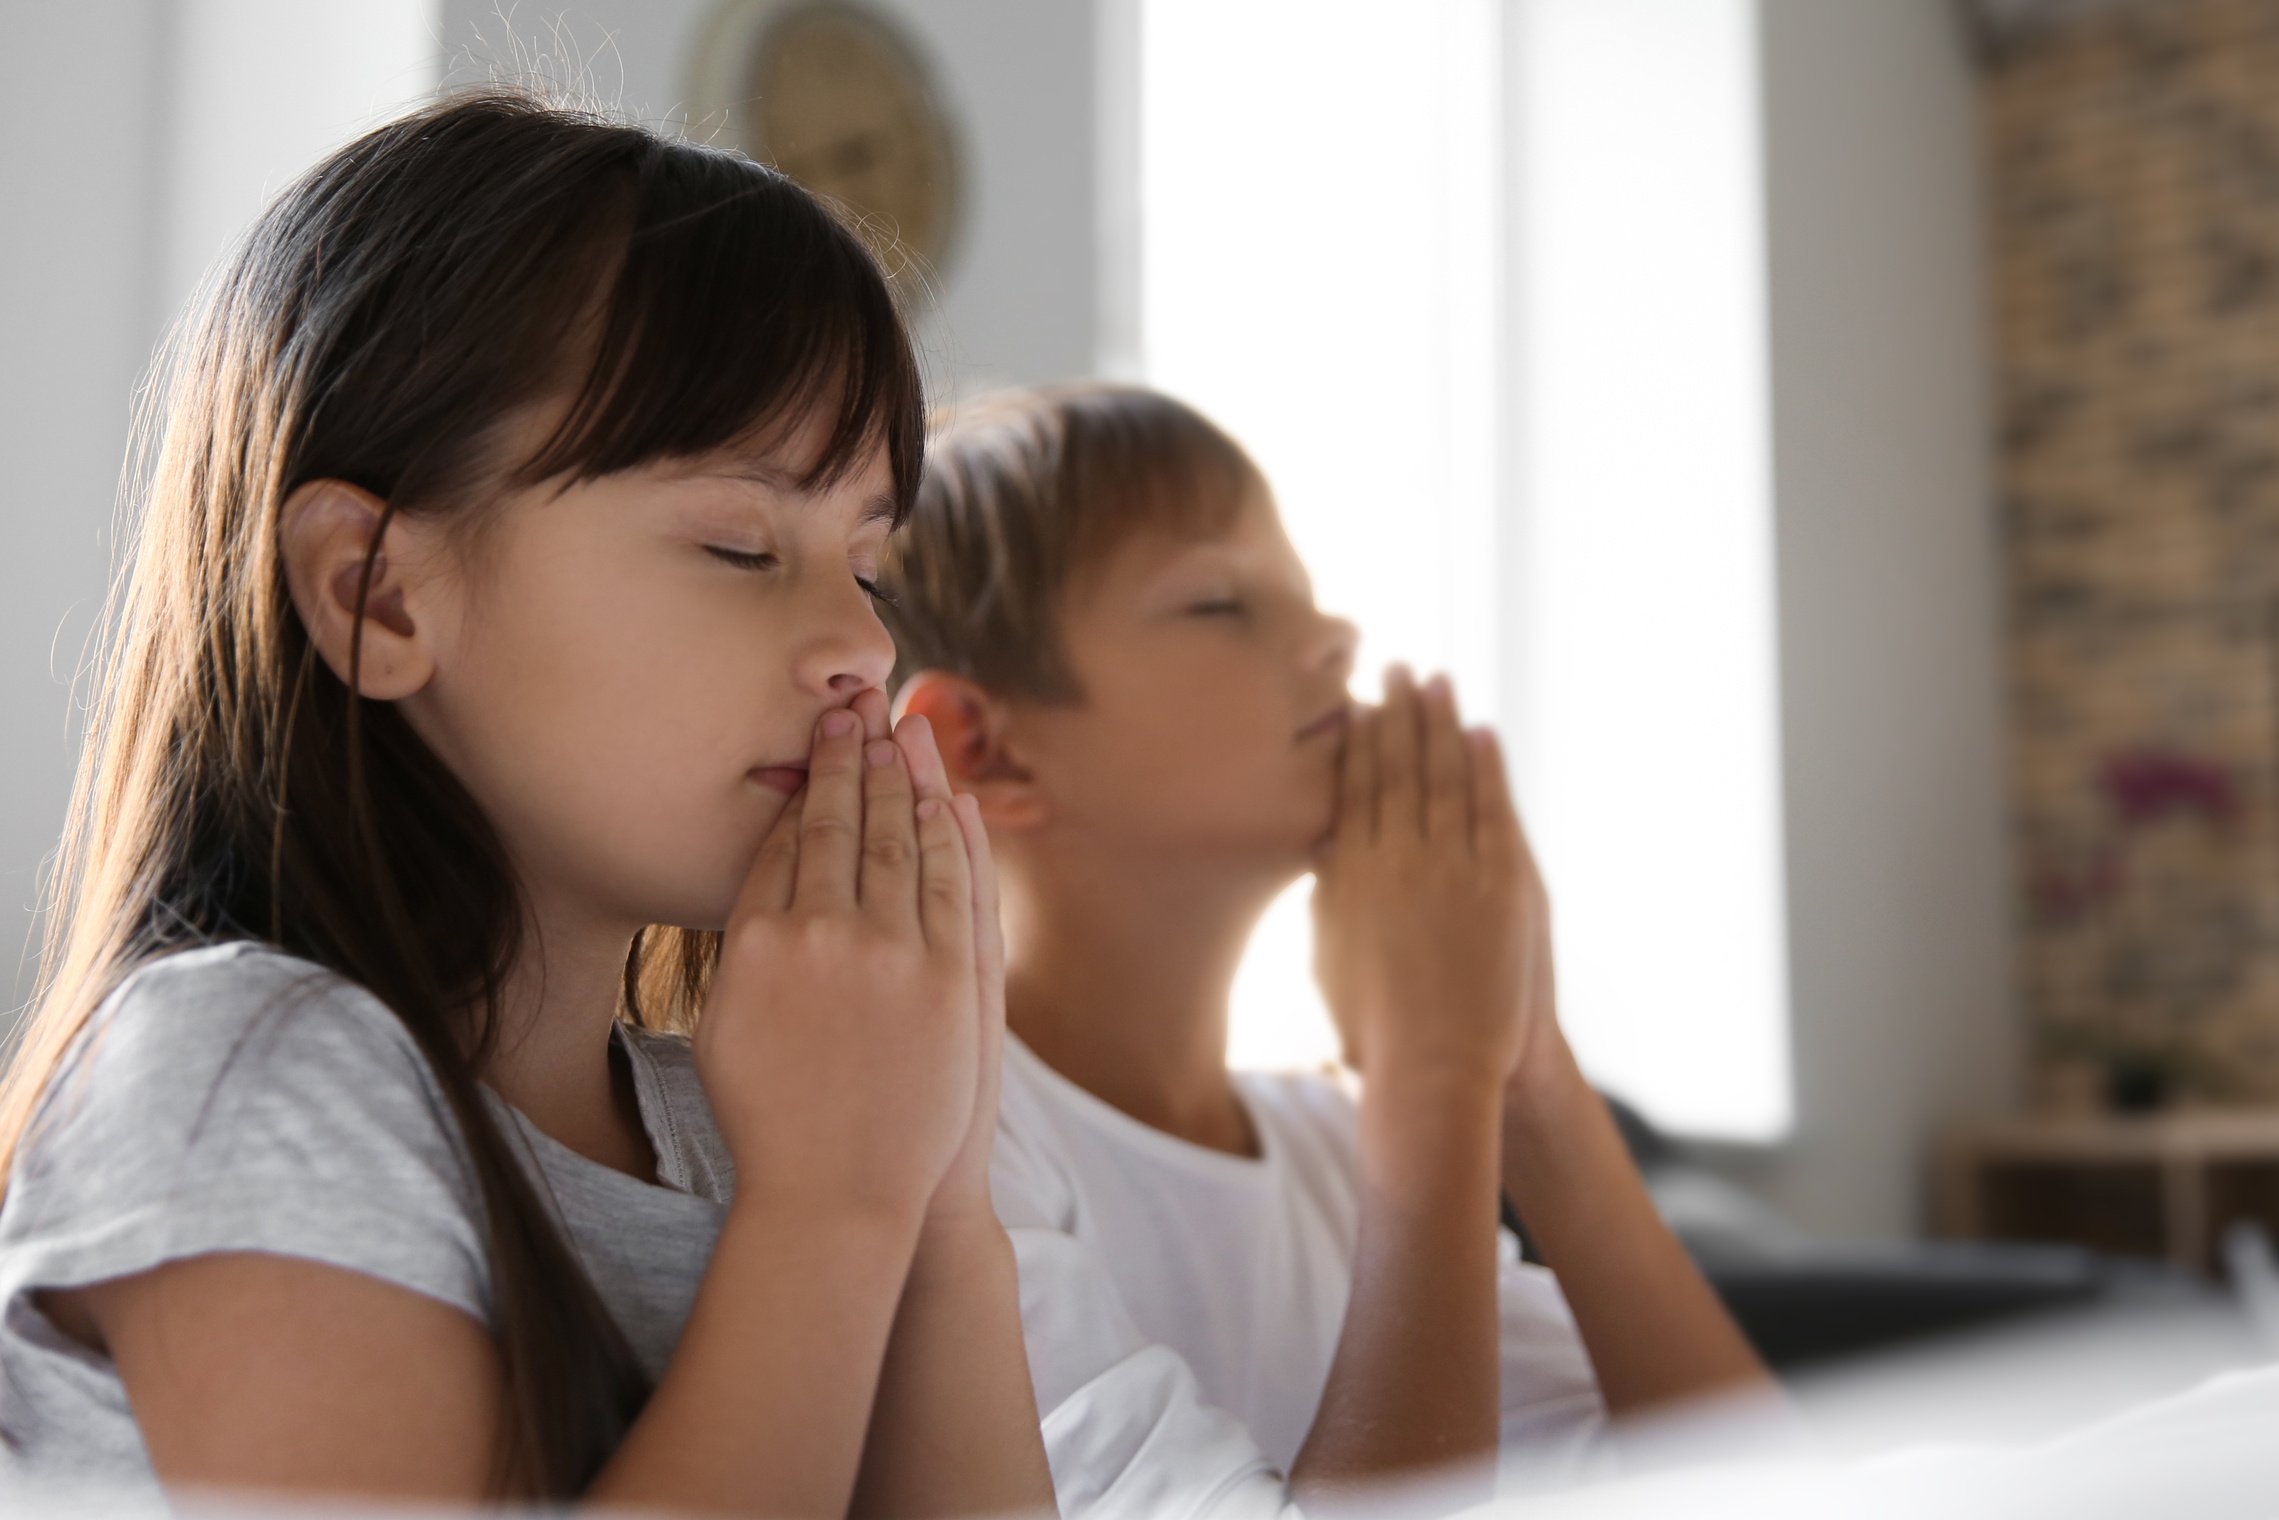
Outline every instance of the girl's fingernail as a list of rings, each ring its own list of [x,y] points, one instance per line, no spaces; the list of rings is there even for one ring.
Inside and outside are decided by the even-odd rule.
[[[836,709],[824,716],[821,723],[822,730],[826,735],[834,737],[844,737],[854,732],[857,720],[852,713],[844,709]]]
[[[930,821],[941,812],[941,804],[938,798],[930,796],[920,800],[915,807],[915,816],[922,821]]]
[[[892,742],[885,740],[878,740],[870,743],[865,750],[866,762],[873,768],[881,768],[891,765],[898,755],[898,749]]]
[[[1446,697],[1452,689],[1450,679],[1443,673],[1435,673],[1425,684],[1426,692],[1435,697]]]

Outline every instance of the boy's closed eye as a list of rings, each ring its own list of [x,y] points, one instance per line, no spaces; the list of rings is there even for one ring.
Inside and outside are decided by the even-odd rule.
[[[775,569],[780,563],[778,556],[771,551],[749,551],[736,549],[721,545],[707,544],[702,547],[706,553],[738,569],[755,571]]]

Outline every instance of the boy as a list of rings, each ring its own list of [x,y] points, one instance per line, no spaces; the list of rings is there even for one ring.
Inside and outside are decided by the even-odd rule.
[[[901,705],[930,719],[957,785],[978,795],[1004,877],[1009,1043],[992,1191],[1020,1258],[1024,1328],[1059,1499],[1065,1513],[1250,1513],[1392,1477],[1438,1475],[1456,1499],[1480,1497],[1500,1447],[1531,1456],[1588,1446],[1609,1413],[1767,1385],[1762,1367],[1660,1221],[1555,1023],[1545,900],[1508,797],[1493,736],[1462,731],[1448,686],[1390,673],[1381,711],[1348,703],[1353,628],[1319,612],[1260,474],[1234,442],[1183,404],[1131,387],[1083,386],[1014,394],[971,407],[931,448],[918,504],[883,567]],[[1247,937],[1267,903],[1308,868],[1316,870],[1317,969],[1361,1097],[1320,1076],[1229,1074],[1225,1064],[1227,994]],[[1499,1185],[1523,1213],[1553,1272],[1525,1263],[1495,1216]]]

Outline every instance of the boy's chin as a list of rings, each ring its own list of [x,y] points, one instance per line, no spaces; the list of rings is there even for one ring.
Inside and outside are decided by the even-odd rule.
[[[1253,883],[1288,884],[1314,869],[1317,839],[1324,837],[1321,830],[1308,828],[1304,823],[1262,829],[1255,818],[1250,828],[1196,831],[1173,843],[1179,836],[1158,835],[1133,841],[1140,855],[1169,862],[1184,859],[1183,869],[1222,873],[1230,880],[1238,877]]]
[[[1275,866],[1277,873],[1288,881],[1294,881],[1315,869],[1322,852],[1334,835],[1334,824],[1325,820],[1310,827],[1294,828],[1284,839],[1277,841]]]

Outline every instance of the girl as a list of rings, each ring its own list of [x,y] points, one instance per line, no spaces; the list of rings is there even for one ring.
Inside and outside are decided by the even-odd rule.
[[[1008,1245],[986,1197],[1002,999],[991,866],[969,799],[953,799],[924,724],[885,727],[890,645],[869,600],[881,548],[915,492],[923,409],[912,350],[879,269],[852,234],[783,177],[745,161],[493,90],[420,109],[334,153],[263,215],[182,348],[65,839],[41,992],[0,1091],[0,1461],[30,1476],[466,1500],[492,1496],[785,1513],[1007,1509],[1048,1500]]]

